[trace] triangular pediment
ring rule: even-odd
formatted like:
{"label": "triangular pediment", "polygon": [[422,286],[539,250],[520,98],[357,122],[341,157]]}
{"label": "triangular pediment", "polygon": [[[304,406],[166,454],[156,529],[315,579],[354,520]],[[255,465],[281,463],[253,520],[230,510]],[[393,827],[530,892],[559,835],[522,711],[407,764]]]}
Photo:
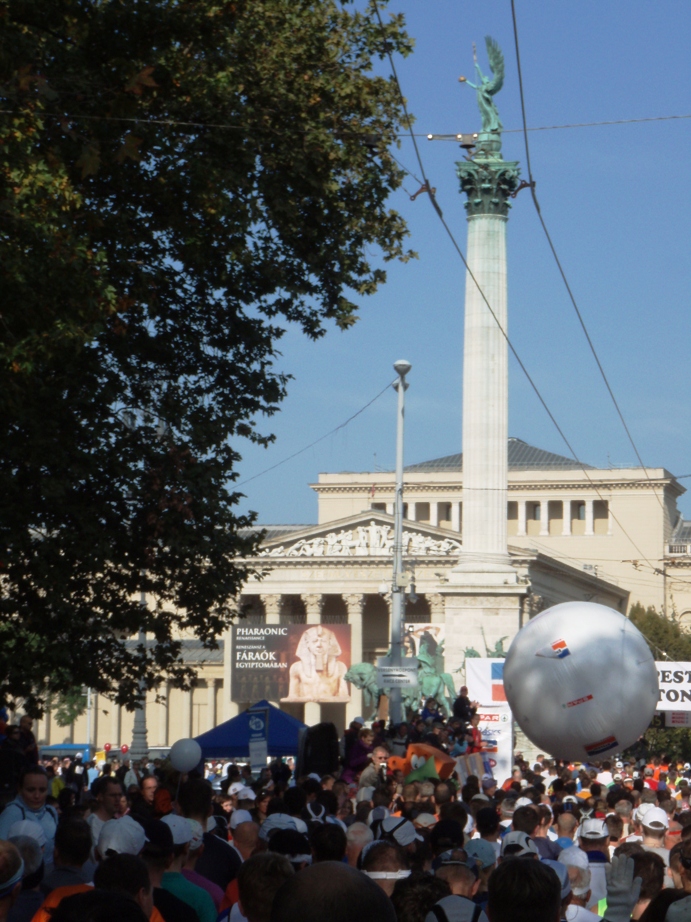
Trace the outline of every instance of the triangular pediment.
{"label": "triangular pediment", "polygon": [[[259,556],[263,558],[288,558],[353,559],[391,556],[393,552],[394,517],[378,510],[368,510],[352,516],[273,536],[263,543]],[[403,530],[403,549],[405,557],[457,557],[462,547],[459,534],[446,529],[405,519]],[[271,533],[269,525],[266,530]]]}

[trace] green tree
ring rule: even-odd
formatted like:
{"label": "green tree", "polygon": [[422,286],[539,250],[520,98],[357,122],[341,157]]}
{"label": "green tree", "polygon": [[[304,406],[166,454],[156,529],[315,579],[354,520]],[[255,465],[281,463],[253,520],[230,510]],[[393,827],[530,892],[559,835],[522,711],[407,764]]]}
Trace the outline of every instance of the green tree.
{"label": "green tree", "polygon": [[[643,634],[654,657],[658,661],[668,659],[672,662],[691,662],[691,635],[681,629],[677,622],[661,615],[652,607],[645,608],[641,603],[636,603],[630,608],[629,617],[633,623]],[[673,760],[691,761],[691,730],[684,728],[659,728],[654,721],[645,734],[642,741],[646,751],[652,755],[668,754]]]}
{"label": "green tree", "polygon": [[[386,202],[403,177],[387,152],[400,130],[401,106],[393,81],[373,75],[373,63],[388,50],[405,54],[412,48],[400,17],[392,16],[382,35],[371,5],[359,12],[329,0],[0,0],[0,277],[3,294],[0,342],[0,700],[23,698],[37,710],[47,697],[85,684],[132,707],[141,678],[152,688],[165,675],[182,684],[191,676],[180,660],[180,631],[190,632],[210,648],[236,611],[233,600],[250,571],[242,561],[257,547],[250,516],[237,515],[234,483],[240,437],[266,444],[272,436],[257,429],[257,416],[272,416],[285,393],[286,378],[273,369],[278,341],[289,322],[316,339],[332,323],[345,330],[356,319],[356,298],[374,292],[385,279],[381,260],[405,259],[405,224]],[[153,646],[125,643],[141,627],[156,638]]]}

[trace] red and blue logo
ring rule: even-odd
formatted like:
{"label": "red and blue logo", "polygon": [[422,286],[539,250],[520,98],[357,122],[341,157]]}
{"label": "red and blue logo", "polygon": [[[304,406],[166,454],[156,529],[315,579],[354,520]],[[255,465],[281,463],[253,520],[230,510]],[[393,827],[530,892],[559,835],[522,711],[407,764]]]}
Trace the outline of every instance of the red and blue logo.
{"label": "red and blue logo", "polygon": [[503,680],[503,673],[504,663],[491,663],[491,700],[494,702],[506,702],[507,700]]}
{"label": "red and blue logo", "polygon": [[562,639],[553,642],[550,646],[556,657],[562,659],[570,655],[570,651],[566,642]]}
{"label": "red and blue logo", "polygon": [[584,746],[585,750],[589,756],[599,755],[612,749],[618,748],[618,743],[615,737],[612,735],[597,742],[590,744]]}

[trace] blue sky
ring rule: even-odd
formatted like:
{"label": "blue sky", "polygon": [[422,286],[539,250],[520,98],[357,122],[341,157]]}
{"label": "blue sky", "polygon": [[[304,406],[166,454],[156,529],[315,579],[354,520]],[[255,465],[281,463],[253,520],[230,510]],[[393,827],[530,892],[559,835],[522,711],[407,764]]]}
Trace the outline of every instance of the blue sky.
{"label": "blue sky", "polygon": [[[531,160],[542,211],[589,330],[645,465],[664,466],[677,476],[691,474],[691,415],[688,347],[691,330],[691,261],[689,257],[691,119],[531,132]],[[279,415],[259,423],[278,437],[269,450],[241,443],[240,481],[255,476],[335,428],[375,396],[394,376],[392,363],[400,357],[411,361],[406,420],[407,464],[460,451],[464,269],[425,195],[412,202],[402,189],[390,201],[406,218],[419,259],[389,268],[387,284],[374,296],[362,299],[360,320],[348,333],[333,329],[316,344],[290,329],[282,341],[279,369],[295,376]],[[534,127],[691,114],[691,4],[686,0],[539,3],[516,0],[528,124]],[[635,465],[636,458],[600,377],[543,236],[527,190],[516,198],[508,225],[509,336],[581,460],[601,467]],[[490,33],[499,43],[506,58],[506,82],[496,101],[506,130],[520,127],[520,104],[509,0],[391,0],[389,11],[402,11],[417,47],[410,57],[395,64],[419,133],[473,132],[481,125],[474,91],[458,82],[459,75],[472,75],[472,41],[477,43],[481,66],[488,72],[483,36]],[[391,389],[352,423],[301,456],[245,484],[241,510],[256,510],[261,524],[316,522],[316,495],[307,486],[322,471],[392,469],[395,455],[395,393]],[[422,158],[444,214],[465,252],[466,220],[454,168],[463,153],[455,143],[419,139]],[[569,454],[514,360],[510,360],[510,434],[554,452]],[[527,175],[522,134],[504,134],[503,158],[520,160],[523,178]],[[403,139],[396,156],[416,174],[418,170],[410,140]],[[691,518],[691,498],[683,496],[679,506]],[[404,185],[411,194],[418,186],[409,176]]]}

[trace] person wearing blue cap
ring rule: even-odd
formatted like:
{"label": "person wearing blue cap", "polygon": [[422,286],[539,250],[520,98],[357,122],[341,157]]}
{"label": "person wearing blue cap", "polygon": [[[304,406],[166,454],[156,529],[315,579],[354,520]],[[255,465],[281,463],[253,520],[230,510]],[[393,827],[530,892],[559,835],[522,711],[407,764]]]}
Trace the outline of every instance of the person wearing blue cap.
{"label": "person wearing blue cap", "polygon": [[11,843],[7,841],[0,841],[0,922],[5,922],[12,907],[20,894],[24,872],[24,863],[17,848]]}

